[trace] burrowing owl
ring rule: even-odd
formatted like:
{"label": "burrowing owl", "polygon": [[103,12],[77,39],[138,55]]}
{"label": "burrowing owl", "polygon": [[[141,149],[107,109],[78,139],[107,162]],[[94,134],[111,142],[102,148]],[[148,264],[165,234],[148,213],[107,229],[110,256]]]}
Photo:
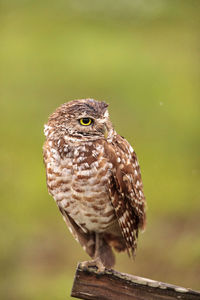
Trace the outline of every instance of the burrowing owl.
{"label": "burrowing owl", "polygon": [[117,134],[110,121],[106,103],[90,99],[73,100],[62,105],[50,116],[44,131],[46,139],[43,149],[48,190],[55,200],[71,233],[93,260],[86,263],[96,265],[100,271],[106,267],[110,268],[114,265],[115,259],[112,251],[112,247],[118,251],[127,251],[129,255],[134,256],[137,245],[138,230],[145,227],[145,200],[143,192],[140,169],[134,150],[124,138]]}

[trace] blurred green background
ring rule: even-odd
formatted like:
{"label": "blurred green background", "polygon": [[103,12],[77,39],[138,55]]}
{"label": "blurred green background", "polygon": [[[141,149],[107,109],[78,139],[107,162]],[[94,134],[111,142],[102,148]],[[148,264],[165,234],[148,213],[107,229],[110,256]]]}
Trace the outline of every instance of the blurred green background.
{"label": "blurred green background", "polygon": [[48,195],[45,180],[45,172],[42,159],[43,125],[56,107],[65,102],[73,99],[91,97],[108,102],[112,120],[118,133],[126,137],[136,150],[141,166],[145,192],[148,204],[148,216],[146,233],[140,235],[138,252],[135,261],[130,261],[125,254],[117,255],[117,270],[172,283],[200,290],[200,197],[199,193],[200,173],[199,157],[200,147],[199,133],[200,89],[200,45],[199,41],[200,27],[200,2],[181,0],[168,1],[162,0],[59,0],[55,1],[11,0],[0,1],[0,91],[1,95],[0,124],[1,144],[0,151],[1,201],[0,220],[1,224],[0,255],[0,298],[12,300],[69,299],[74,274],[77,262],[89,259],[68,231],[52,198]]}

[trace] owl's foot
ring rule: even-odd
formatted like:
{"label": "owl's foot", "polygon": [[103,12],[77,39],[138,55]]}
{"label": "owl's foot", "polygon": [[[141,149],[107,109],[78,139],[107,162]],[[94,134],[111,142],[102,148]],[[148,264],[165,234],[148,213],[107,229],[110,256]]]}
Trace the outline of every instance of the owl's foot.
{"label": "owl's foot", "polygon": [[85,261],[81,263],[81,266],[84,268],[95,267],[97,268],[97,272],[99,273],[103,273],[105,271],[105,267],[100,259],[100,258],[97,257],[96,259],[89,261]]}

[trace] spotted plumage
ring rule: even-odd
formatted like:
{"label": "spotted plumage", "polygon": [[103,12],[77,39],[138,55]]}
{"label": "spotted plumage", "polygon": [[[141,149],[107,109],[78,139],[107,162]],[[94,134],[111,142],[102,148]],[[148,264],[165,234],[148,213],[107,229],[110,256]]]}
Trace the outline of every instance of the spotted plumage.
{"label": "spotted plumage", "polygon": [[115,261],[112,247],[118,251],[127,250],[129,255],[134,255],[137,246],[138,230],[145,227],[145,200],[143,192],[140,169],[135,152],[126,140],[117,134],[110,121],[106,103],[90,99],[81,99],[66,103],[59,107],[49,118],[44,130],[46,139],[43,150],[48,190],[55,200],[67,225],[77,241],[81,244],[85,251],[92,257],[99,268],[112,267]]}

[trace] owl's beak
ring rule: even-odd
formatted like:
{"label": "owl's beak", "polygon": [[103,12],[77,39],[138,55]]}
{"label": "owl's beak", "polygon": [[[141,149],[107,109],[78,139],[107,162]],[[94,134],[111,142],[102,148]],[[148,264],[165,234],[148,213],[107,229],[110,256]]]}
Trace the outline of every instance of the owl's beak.
{"label": "owl's beak", "polygon": [[106,140],[108,136],[108,132],[107,127],[108,126],[104,125],[104,128],[103,133]]}

